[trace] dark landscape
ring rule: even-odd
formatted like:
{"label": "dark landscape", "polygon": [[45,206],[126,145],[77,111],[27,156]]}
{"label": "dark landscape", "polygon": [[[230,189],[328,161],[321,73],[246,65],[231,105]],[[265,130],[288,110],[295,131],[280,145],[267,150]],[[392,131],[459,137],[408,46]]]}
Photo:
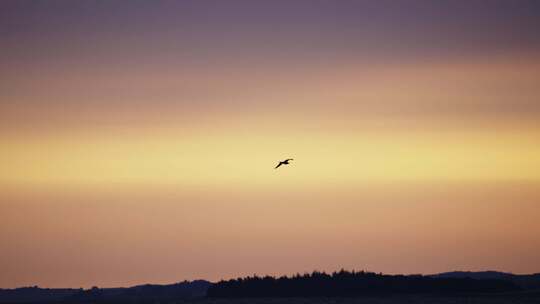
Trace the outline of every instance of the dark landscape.
{"label": "dark landscape", "polygon": [[149,284],[123,288],[59,289],[40,288],[36,286],[11,289],[0,289],[0,303],[427,303],[540,303],[540,274],[520,275],[493,271],[477,272],[450,272],[431,275],[387,275],[361,271],[341,271],[329,274],[315,271],[309,274],[298,274],[287,277],[254,276],[223,281],[213,283],[203,280],[188,281],[167,285],[153,285]]}

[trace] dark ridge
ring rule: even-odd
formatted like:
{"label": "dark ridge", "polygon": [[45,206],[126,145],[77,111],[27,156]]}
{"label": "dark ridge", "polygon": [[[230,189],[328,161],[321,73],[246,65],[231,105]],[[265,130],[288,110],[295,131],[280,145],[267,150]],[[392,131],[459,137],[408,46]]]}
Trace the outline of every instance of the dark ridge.
{"label": "dark ridge", "polygon": [[81,291],[83,289],[53,288],[55,289],[45,288],[39,288],[37,285],[32,287],[24,287],[12,289],[0,289],[0,303],[21,303],[44,302],[53,302],[60,301]]}
{"label": "dark ridge", "polygon": [[210,286],[207,292],[207,297],[224,298],[257,297],[349,297],[383,295],[423,294],[440,295],[487,294],[504,293],[520,291],[522,289],[512,281],[496,279],[450,278],[437,278],[429,276],[415,275],[385,275],[362,271],[358,272],[342,270],[331,274],[316,271],[310,274],[298,275],[290,277],[285,276],[277,278],[269,276],[260,277],[256,276],[225,281],[221,281]]}
{"label": "dark ridge", "polygon": [[461,278],[484,279],[491,279],[508,280],[513,282],[519,286],[525,289],[540,289],[540,273],[532,274],[520,274],[520,275],[509,273],[493,271],[481,271],[477,272],[463,271],[454,271],[431,275],[429,276],[436,278]]}
{"label": "dark ridge", "polygon": [[0,289],[0,303],[107,303],[146,303],[167,302],[200,298],[204,297],[208,288],[212,283],[202,280],[191,281],[187,281],[166,285],[153,285],[149,284],[123,288],[101,288],[95,287],[88,289],[47,289],[36,287],[9,289]]}
{"label": "dark ridge", "polygon": [[65,302],[76,303],[149,303],[167,301],[173,301],[181,299],[191,299],[204,297],[208,288],[212,283],[202,280],[197,280],[190,282],[186,281],[174,284],[166,285],[153,285],[149,284],[136,286],[128,288],[114,288],[104,289],[94,288],[82,291],[67,298]]}
{"label": "dark ridge", "polygon": [[477,272],[456,271],[431,275],[384,275],[367,272],[343,271],[330,274],[315,272],[310,274],[276,278],[255,276],[246,278],[219,282],[210,287],[212,283],[202,280],[165,285],[153,285],[149,284],[122,288],[59,289],[40,288],[36,286],[11,289],[0,289],[0,303],[112,303],[176,303],[194,300],[198,303],[207,295],[212,298],[265,297],[322,297],[349,297],[395,295],[399,298],[431,295],[452,296],[481,296],[506,299],[515,304],[516,296],[521,302],[523,298],[532,299],[538,303],[540,296],[540,274],[517,275],[493,271]]}

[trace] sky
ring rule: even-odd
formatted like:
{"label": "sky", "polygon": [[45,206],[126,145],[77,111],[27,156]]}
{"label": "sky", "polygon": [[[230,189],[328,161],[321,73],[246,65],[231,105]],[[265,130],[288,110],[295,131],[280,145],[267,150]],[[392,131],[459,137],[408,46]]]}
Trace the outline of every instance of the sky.
{"label": "sky", "polygon": [[[0,2],[0,288],[38,285],[42,287],[108,287],[198,279],[218,280],[256,274],[276,275],[347,269],[392,273],[432,273],[457,270],[494,270],[522,273],[540,272],[540,34],[540,2],[534,1],[341,1],[4,1]],[[279,160],[292,157],[291,165],[273,169]]]}

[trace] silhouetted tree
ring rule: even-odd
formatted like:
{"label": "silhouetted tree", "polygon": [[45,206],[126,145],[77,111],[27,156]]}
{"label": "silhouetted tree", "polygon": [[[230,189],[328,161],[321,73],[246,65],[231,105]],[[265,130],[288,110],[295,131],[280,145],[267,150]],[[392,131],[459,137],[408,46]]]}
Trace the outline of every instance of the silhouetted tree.
{"label": "silhouetted tree", "polygon": [[284,276],[277,278],[267,276],[261,277],[257,276],[221,281],[213,285],[208,289],[207,296],[212,297],[313,297],[321,296],[326,297],[338,296],[343,297],[370,295],[410,294],[414,293],[441,294],[489,293],[520,290],[513,282],[501,280],[478,280],[467,278],[436,278],[418,275],[405,276],[401,275],[385,275],[362,271],[347,271],[343,270],[329,274],[317,271],[310,274],[296,274],[291,277]]}

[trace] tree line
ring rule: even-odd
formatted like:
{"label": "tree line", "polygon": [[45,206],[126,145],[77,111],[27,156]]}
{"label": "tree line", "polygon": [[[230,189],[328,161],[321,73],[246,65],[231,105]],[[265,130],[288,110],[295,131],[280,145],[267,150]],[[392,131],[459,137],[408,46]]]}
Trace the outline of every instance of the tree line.
{"label": "tree line", "polygon": [[329,274],[317,271],[300,275],[275,277],[269,276],[260,277],[256,275],[248,277],[221,281],[210,286],[207,292],[208,297],[226,298],[245,297],[349,297],[371,295],[417,294],[439,294],[443,295],[454,294],[489,293],[516,291],[521,289],[511,281],[490,279],[480,280],[468,278],[437,278],[419,275],[388,275],[362,271],[341,271]]}

